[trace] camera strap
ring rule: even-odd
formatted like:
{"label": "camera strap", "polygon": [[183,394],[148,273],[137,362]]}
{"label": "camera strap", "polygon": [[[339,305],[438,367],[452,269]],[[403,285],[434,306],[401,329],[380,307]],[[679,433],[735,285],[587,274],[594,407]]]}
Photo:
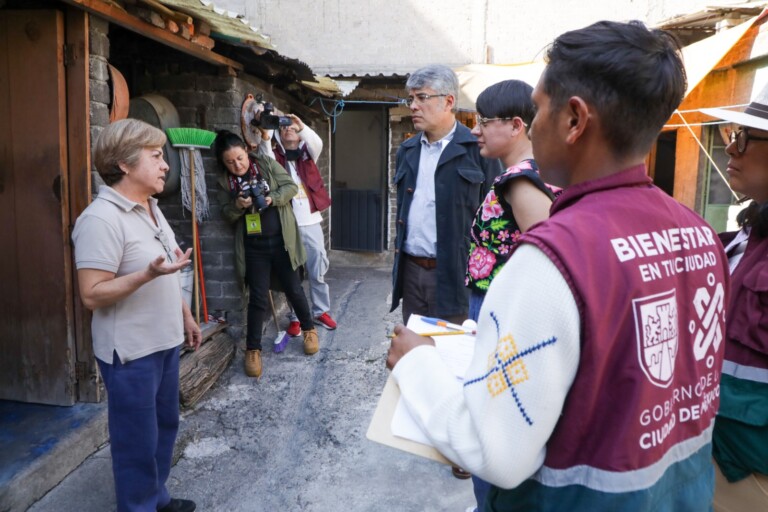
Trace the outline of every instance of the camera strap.
{"label": "camera strap", "polygon": [[242,184],[252,181],[255,179],[261,181],[263,177],[255,160],[251,160],[249,168],[248,179],[244,176],[235,176],[231,174],[228,174],[228,183],[230,192],[235,196],[239,195],[242,190]]}

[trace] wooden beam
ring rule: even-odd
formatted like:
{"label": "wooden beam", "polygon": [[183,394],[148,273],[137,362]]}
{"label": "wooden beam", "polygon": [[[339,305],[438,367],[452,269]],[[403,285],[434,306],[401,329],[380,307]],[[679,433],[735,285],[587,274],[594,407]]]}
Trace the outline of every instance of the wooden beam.
{"label": "wooden beam", "polygon": [[238,70],[243,70],[243,65],[236,61],[205,49],[182,38],[166,30],[155,27],[129,14],[124,10],[98,0],[60,0],[67,4],[81,8],[87,12],[101,17],[112,23],[166,45],[217,66],[226,66]]}
{"label": "wooden beam", "polygon": [[[91,167],[89,81],[89,30],[88,15],[80,9],[69,7],[66,11],[65,21],[66,25],[67,64],[65,70],[67,89],[67,148],[70,215],[68,221],[70,229],[74,227],[75,221],[90,202],[91,194]],[[76,268],[71,264],[72,281],[75,348],[76,352],[75,357],[77,384],[77,400],[83,402],[100,402],[103,398],[103,389],[92,347],[91,328],[91,313],[82,304],[76,279]]]}

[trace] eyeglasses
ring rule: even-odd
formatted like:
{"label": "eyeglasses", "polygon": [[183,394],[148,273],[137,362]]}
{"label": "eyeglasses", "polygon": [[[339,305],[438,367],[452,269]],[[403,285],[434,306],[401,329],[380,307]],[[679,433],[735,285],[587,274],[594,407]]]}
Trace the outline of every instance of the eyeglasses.
{"label": "eyeglasses", "polygon": [[736,149],[739,154],[743,154],[746,150],[748,141],[752,140],[759,141],[768,141],[768,137],[761,137],[750,135],[747,128],[742,128],[741,130],[731,131],[728,136],[730,144],[736,143]]}
{"label": "eyeglasses", "polygon": [[[477,115],[475,117],[476,123],[482,127],[486,127],[487,124],[494,121],[509,121],[514,119],[514,117],[498,117],[488,118]],[[524,127],[528,128],[528,124],[522,123]]]}
{"label": "eyeglasses", "polygon": [[418,93],[403,100],[404,104],[409,107],[415,102],[419,104],[423,104],[428,100],[432,98],[443,97],[448,96],[448,94],[434,94]]}
{"label": "eyeglasses", "polygon": [[170,247],[168,238],[166,234],[161,230],[155,234],[154,238],[160,242],[166,254],[169,263],[173,263],[173,258]]}

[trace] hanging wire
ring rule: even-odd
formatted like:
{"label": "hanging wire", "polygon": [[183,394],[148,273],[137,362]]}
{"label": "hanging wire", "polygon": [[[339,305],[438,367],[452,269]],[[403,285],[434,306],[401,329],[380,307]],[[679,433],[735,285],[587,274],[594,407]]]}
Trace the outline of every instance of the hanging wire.
{"label": "hanging wire", "polygon": [[[699,146],[726,185],[728,189],[737,202],[741,200],[733,190],[724,174],[720,169],[704,146],[682,114],[680,110],[675,110],[675,114],[679,116],[683,123]],[[712,124],[723,124],[721,123],[709,123]]]}
{"label": "hanging wire", "polygon": [[[342,114],[345,106],[351,104],[364,104],[387,105],[405,105],[405,99],[393,97],[394,101],[377,101],[355,100],[350,100],[346,101],[342,99],[338,100],[319,97],[314,97],[308,106],[312,106],[315,102],[319,102],[324,114],[331,119],[332,133],[335,133],[336,127],[336,118]],[[333,105],[327,106],[328,103]]]}

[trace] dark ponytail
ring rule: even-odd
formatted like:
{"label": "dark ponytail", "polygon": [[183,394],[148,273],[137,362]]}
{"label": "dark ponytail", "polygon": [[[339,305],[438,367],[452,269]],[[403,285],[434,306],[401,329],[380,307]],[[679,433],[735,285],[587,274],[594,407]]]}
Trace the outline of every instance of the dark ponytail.
{"label": "dark ponytail", "polygon": [[768,203],[760,204],[754,201],[752,201],[747,208],[741,211],[737,216],[737,221],[740,227],[745,227],[749,226],[760,238],[764,238],[768,237]]}

